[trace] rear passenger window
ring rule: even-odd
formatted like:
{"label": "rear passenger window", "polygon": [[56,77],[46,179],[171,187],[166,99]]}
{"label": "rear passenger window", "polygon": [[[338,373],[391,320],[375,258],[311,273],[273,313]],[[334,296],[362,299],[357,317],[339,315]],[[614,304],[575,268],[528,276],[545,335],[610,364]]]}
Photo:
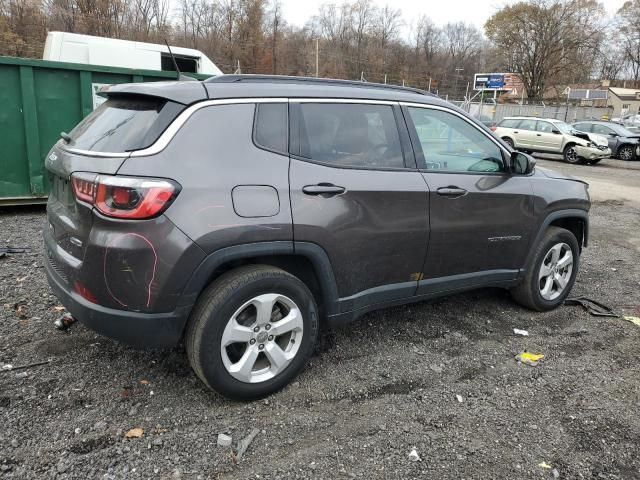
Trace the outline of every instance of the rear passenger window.
{"label": "rear passenger window", "polygon": [[316,161],[339,166],[374,168],[404,168],[404,163],[399,135],[393,110],[389,105],[308,103],[300,105],[300,156]]}
{"label": "rear passenger window", "polygon": [[519,129],[524,130],[536,131],[536,120],[522,120],[519,126]]}
{"label": "rear passenger window", "polygon": [[254,141],[257,146],[268,150],[286,154],[288,150],[288,111],[287,104],[281,103],[264,103],[262,104],[257,104],[254,123]]}
{"label": "rear passenger window", "polygon": [[515,119],[505,119],[500,122],[499,127],[508,128],[516,128],[521,120]]}

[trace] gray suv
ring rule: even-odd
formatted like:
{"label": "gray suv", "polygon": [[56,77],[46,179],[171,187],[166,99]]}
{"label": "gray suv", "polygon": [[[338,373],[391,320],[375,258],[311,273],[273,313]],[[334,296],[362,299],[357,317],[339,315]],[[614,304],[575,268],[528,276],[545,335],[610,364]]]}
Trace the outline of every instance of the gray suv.
{"label": "gray suv", "polygon": [[52,192],[47,207],[48,227],[44,233],[48,280],[52,289],[72,315],[97,332],[142,347],[169,347],[184,341],[193,370],[207,386],[232,399],[256,399],[282,388],[301,371],[313,351],[320,329],[348,322],[371,310],[488,286],[509,289],[517,303],[538,311],[553,309],[566,299],[577,274],[581,248],[587,244],[589,199],[586,183],[536,166],[530,156],[512,150],[477,121],[449,103],[418,90],[353,82],[283,77],[224,75],[206,81],[114,85],[102,92],[108,100],[54,145],[46,160]]}

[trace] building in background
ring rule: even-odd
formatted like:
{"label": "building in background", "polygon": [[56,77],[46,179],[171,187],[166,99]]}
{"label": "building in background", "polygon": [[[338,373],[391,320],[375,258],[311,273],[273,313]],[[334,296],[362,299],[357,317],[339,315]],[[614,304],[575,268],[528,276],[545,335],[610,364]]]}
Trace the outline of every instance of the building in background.
{"label": "building in background", "polygon": [[618,117],[624,116],[630,114],[640,114],[640,89],[621,88],[615,87],[609,87],[609,104],[613,109],[613,116]]}

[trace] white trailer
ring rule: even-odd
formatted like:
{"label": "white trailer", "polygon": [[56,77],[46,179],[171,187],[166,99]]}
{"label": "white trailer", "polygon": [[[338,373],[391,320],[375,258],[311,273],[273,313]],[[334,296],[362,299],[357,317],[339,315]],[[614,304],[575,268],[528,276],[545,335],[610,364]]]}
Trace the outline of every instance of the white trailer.
{"label": "white trailer", "polygon": [[[164,71],[176,71],[166,45],[115,39],[63,32],[49,32],[47,36],[44,50],[43,59],[64,62],[106,66]],[[214,75],[222,75],[221,71],[208,57],[198,50],[171,46],[171,50],[175,57],[179,68],[184,73],[196,73]]]}

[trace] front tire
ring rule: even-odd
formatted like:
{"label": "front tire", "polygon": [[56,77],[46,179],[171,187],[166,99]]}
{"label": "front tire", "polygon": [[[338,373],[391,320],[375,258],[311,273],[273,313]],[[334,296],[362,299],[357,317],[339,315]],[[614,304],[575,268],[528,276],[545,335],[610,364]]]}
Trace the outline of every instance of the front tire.
{"label": "front tire", "polygon": [[583,163],[582,159],[578,156],[575,148],[575,144],[570,144],[565,147],[563,152],[564,162],[571,164],[579,164]]}
{"label": "front tire", "polygon": [[511,138],[507,137],[504,137],[501,139],[513,149],[515,148],[514,146],[514,142]]}
{"label": "front tire", "polygon": [[296,277],[280,269],[268,266],[250,265],[233,270],[222,275],[202,293],[190,318],[186,336],[186,347],[191,366],[200,379],[211,389],[230,399],[239,400],[252,400],[267,396],[283,388],[302,370],[313,352],[318,334],[318,320],[317,309],[313,296],[305,284]]}
{"label": "front tire", "polygon": [[633,160],[634,156],[634,149],[632,146],[628,145],[623,145],[618,151],[618,158],[622,160],[627,161]]}
{"label": "front tire", "polygon": [[534,251],[531,263],[527,268],[524,278],[521,283],[511,290],[511,295],[516,302],[528,308],[538,311],[546,311],[551,310],[562,304],[569,294],[574,284],[579,265],[580,248],[576,237],[569,230],[551,226],[547,231]]}

